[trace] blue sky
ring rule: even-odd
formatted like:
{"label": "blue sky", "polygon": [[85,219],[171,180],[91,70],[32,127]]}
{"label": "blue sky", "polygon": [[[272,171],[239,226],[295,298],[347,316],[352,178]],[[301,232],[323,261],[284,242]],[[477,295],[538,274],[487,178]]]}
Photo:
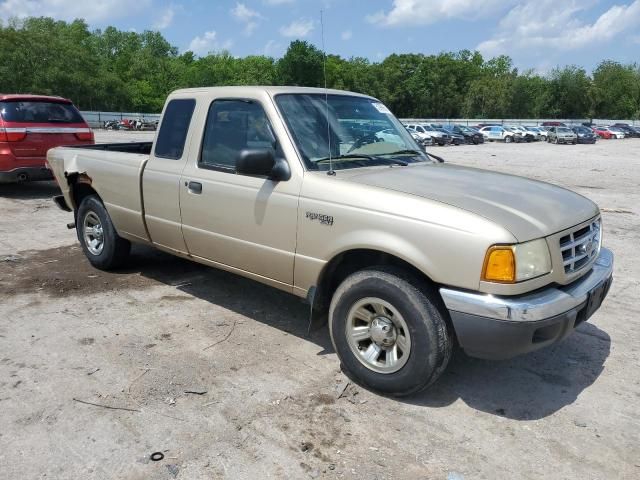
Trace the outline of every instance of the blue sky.
{"label": "blue sky", "polygon": [[84,18],[93,29],[113,25],[121,29],[141,31],[148,29],[160,30],[167,39],[182,51],[190,49],[199,54],[226,49],[234,55],[263,54],[280,57],[291,40],[300,38],[321,46],[320,10],[324,10],[326,50],[346,57],[361,56],[377,61],[392,53],[433,53],[464,49],[479,50],[487,57],[503,54],[511,55],[517,67],[545,72],[557,65],[578,64],[590,70],[602,59],[607,58],[627,63],[640,61],[640,0],[307,0],[84,0],[0,0],[0,18],[45,15],[60,19]]}

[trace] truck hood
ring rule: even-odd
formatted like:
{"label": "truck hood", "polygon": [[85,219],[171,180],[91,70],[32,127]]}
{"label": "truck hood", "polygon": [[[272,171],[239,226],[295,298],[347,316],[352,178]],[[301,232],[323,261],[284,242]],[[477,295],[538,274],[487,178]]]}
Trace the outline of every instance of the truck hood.
{"label": "truck hood", "polygon": [[556,233],[592,218],[600,212],[597,205],[588,199],[572,191],[546,183],[521,177],[484,170],[447,164],[421,164],[405,167],[344,170],[338,173],[344,180],[418,196],[460,208],[486,218],[511,232],[518,241],[522,242]]}

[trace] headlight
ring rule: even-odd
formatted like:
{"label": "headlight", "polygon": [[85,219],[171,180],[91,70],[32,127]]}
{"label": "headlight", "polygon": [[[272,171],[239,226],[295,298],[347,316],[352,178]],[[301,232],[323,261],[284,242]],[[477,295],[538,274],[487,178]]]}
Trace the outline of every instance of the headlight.
{"label": "headlight", "polygon": [[513,283],[530,279],[549,273],[551,269],[551,261],[549,249],[544,238],[514,245],[502,245],[490,247],[486,254],[483,269],[482,280],[491,282],[506,283]]}

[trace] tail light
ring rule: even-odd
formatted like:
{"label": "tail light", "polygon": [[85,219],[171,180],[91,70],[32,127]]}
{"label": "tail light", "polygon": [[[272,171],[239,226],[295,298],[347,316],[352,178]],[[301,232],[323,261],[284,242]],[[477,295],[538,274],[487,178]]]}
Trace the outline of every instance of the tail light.
{"label": "tail light", "polygon": [[94,141],[94,134],[92,130],[88,129],[88,131],[78,132],[74,133],[78,139],[78,140],[85,141]]}
{"label": "tail light", "polygon": [[11,142],[18,142],[23,140],[27,137],[27,132],[26,128],[0,128],[0,141]]}

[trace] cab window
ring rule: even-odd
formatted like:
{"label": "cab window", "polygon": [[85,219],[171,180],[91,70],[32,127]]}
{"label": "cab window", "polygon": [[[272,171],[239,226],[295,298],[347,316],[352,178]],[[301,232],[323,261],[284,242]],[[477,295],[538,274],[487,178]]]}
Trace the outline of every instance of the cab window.
{"label": "cab window", "polygon": [[235,171],[237,158],[242,150],[249,149],[255,149],[274,148],[276,142],[271,126],[261,105],[253,100],[222,99],[214,101],[210,106],[206,122],[199,163],[200,167]]}
{"label": "cab window", "polygon": [[190,123],[196,103],[194,99],[174,99],[169,102],[165,110],[158,135],[155,150],[155,157],[177,160],[181,158],[183,153],[185,143]]}

